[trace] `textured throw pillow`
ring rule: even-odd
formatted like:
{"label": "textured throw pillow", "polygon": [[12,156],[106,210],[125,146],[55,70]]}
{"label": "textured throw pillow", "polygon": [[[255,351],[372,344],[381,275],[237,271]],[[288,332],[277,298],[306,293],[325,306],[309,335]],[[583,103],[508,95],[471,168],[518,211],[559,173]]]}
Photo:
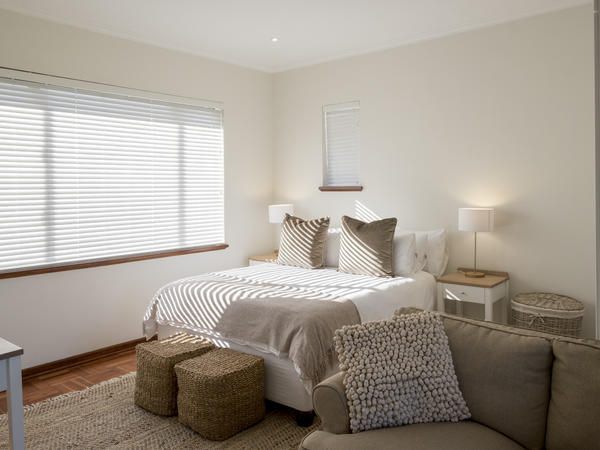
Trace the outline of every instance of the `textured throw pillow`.
{"label": "textured throw pillow", "polygon": [[324,258],[324,247],[330,220],[328,217],[310,220],[304,220],[300,218],[287,214],[282,225],[277,263],[280,264],[312,269],[322,267]]}
{"label": "textured throw pillow", "polygon": [[345,371],[344,382],[348,403],[351,429],[353,433],[379,428],[431,422],[455,422],[470,418],[470,413],[459,387],[447,338],[441,318],[436,313],[421,312],[394,317],[390,320],[348,326],[336,331],[334,339],[341,370]]}
{"label": "textured throw pillow", "polygon": [[339,270],[346,273],[384,277],[393,277],[393,241],[397,218],[390,218],[367,223],[347,216],[343,216],[341,222],[342,231],[340,245]]}

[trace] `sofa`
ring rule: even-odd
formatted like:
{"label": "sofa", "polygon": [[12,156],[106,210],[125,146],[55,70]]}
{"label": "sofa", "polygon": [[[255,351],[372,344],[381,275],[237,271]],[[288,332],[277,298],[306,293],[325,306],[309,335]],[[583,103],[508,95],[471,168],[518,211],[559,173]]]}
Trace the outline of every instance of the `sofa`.
{"label": "sofa", "polygon": [[351,433],[342,372],[338,373],[317,385],[313,391],[313,406],[321,421],[321,427],[304,438],[300,445],[302,450],[399,449],[422,450],[439,449],[454,450],[554,449],[558,450],[579,449],[587,450],[600,449],[600,341],[569,338],[442,314],[459,384],[472,416],[471,420],[454,423],[435,423],[419,424]]}

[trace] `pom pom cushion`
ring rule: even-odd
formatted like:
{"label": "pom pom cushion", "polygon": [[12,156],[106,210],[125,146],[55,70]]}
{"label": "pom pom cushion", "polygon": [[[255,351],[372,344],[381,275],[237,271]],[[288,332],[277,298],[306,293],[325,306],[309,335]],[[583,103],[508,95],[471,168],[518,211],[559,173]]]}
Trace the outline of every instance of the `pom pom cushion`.
{"label": "pom pom cushion", "polygon": [[397,219],[390,218],[367,223],[344,215],[341,221],[341,234],[339,264],[339,271],[352,274],[385,277],[393,277],[393,240]]}
{"label": "pom pom cushion", "polygon": [[294,266],[304,268],[313,269],[322,267],[324,259],[324,248],[330,221],[328,217],[310,220],[304,220],[300,218],[286,214],[282,227],[280,239],[280,245],[277,262],[278,264]]}
{"label": "pom pom cushion", "polygon": [[470,418],[470,413],[459,387],[447,338],[441,318],[436,313],[422,312],[394,317],[390,320],[348,326],[336,331],[334,340],[340,363],[340,369],[345,372],[344,382],[348,404],[351,429],[353,433],[379,428],[431,422],[456,422]]}

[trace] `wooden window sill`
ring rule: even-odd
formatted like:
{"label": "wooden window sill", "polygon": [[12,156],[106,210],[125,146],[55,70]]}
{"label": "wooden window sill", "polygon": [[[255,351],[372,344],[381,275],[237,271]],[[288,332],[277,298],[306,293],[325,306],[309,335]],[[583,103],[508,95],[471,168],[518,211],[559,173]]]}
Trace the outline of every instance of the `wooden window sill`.
{"label": "wooden window sill", "polygon": [[218,244],[162,251],[122,256],[117,256],[98,260],[74,262],[41,267],[18,270],[19,269],[9,272],[0,273],[0,279],[12,278],[56,272],[81,269],[146,260],[167,257],[221,250],[228,248],[228,244]]}
{"label": "wooden window sill", "polygon": [[363,190],[363,186],[359,185],[356,186],[321,186],[320,185],[319,190],[323,192],[344,192],[361,191]]}

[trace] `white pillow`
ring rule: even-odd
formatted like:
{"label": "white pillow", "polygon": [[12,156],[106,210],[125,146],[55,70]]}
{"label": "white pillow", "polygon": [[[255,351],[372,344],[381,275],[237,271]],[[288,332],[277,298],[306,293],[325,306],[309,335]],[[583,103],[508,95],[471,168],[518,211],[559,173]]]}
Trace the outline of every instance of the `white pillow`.
{"label": "white pillow", "polygon": [[427,237],[427,262],[424,270],[437,277],[441,276],[445,271],[448,263],[449,255],[447,245],[447,233],[445,229],[441,229],[428,232]]}
{"label": "white pillow", "polygon": [[428,231],[403,231],[403,233],[414,233],[416,238],[416,245],[417,259],[415,268],[415,272],[422,270],[426,271],[437,277],[441,276],[445,272],[448,262],[449,257],[447,245],[447,233],[445,229],[439,229]]}
{"label": "white pillow", "polygon": [[426,232],[415,232],[416,246],[416,262],[414,272],[424,271],[427,263],[427,254],[428,236]]}
{"label": "white pillow", "polygon": [[339,265],[340,242],[341,232],[341,227],[334,228],[330,227],[326,238],[325,249],[325,267],[338,267]]}
{"label": "white pillow", "polygon": [[395,232],[393,244],[393,271],[395,276],[409,276],[415,273],[415,269],[417,264],[417,253],[415,233]]}

